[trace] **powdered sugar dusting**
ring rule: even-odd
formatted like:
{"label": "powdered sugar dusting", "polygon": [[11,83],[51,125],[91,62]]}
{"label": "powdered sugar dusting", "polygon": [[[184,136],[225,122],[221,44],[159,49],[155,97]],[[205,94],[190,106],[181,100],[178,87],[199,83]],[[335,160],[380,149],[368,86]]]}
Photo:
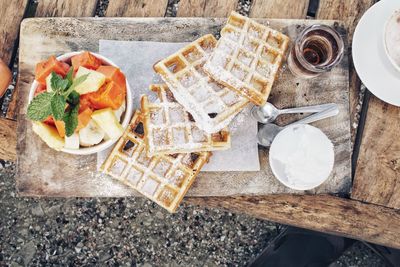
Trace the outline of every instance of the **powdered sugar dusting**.
{"label": "powdered sugar dusting", "polygon": [[[219,131],[228,125],[233,116],[239,112],[249,101],[243,97],[235,106],[228,105],[222,100],[219,86],[211,86],[209,85],[216,82],[210,79],[208,75],[204,71],[202,67],[213,51],[216,41],[211,35],[202,37],[178,52],[172,55],[166,60],[159,62],[158,65],[164,64],[167,68],[171,64],[171,60],[177,60],[183,56],[188,58],[190,64],[179,70],[179,73],[175,74],[168,72],[160,72],[163,79],[167,84],[178,102],[191,114],[198,125],[201,129],[209,133],[214,133]],[[227,61],[218,63],[220,65],[226,65]],[[202,53],[202,57],[198,57],[198,52]],[[231,90],[226,87],[221,90]],[[231,33],[235,36],[239,36],[235,33]],[[221,58],[213,56],[214,59]],[[209,113],[216,113],[210,116]],[[208,100],[213,99],[213,101]]]}
{"label": "powdered sugar dusting", "polygon": [[187,141],[185,135],[185,129],[183,128],[173,128],[172,132],[173,134],[173,140],[174,144],[183,144],[187,143]]}
{"label": "powdered sugar dusting", "polygon": [[114,164],[112,166],[111,170],[110,170],[113,174],[118,176],[121,175],[124,170],[124,169],[126,165],[126,163],[120,159],[117,158],[114,162]]}
{"label": "powdered sugar dusting", "polygon": [[168,182],[178,187],[182,186],[181,185],[185,175],[182,171],[178,169],[169,177],[168,178]]}
{"label": "powdered sugar dusting", "polygon": [[[152,89],[158,92],[160,98],[160,102],[156,103],[145,102],[145,110],[151,110],[150,115],[156,111],[165,115],[166,118],[163,124],[156,124],[157,120],[152,119],[147,123],[146,128],[148,132],[146,137],[149,145],[149,155],[153,155],[157,153],[170,154],[175,153],[199,151],[210,151],[228,149],[230,145],[227,139],[217,141],[212,139],[210,134],[202,130],[197,127],[198,123],[190,118],[190,114],[186,111],[182,105],[175,101],[175,97],[166,97],[171,94],[171,92],[166,85],[152,85]],[[196,137],[201,134],[201,138],[193,138],[193,132],[194,125],[202,134],[195,133],[194,135]],[[193,92],[204,92],[204,90],[196,90],[196,87]],[[219,109],[213,108],[211,112],[219,111],[220,107]],[[205,105],[209,102],[206,97],[204,100],[207,100],[204,105]],[[146,112],[144,116],[150,116]]]}
{"label": "powdered sugar dusting", "polygon": [[[283,55],[287,46],[288,38],[282,34],[236,13],[232,13],[228,20],[228,24],[222,29],[222,35],[213,54],[204,66],[205,71],[213,78],[217,81],[235,89],[242,95],[250,99],[259,105],[266,101],[272,86],[273,82],[282,60],[277,60],[276,58]],[[250,80],[255,74],[260,83],[254,83]],[[242,25],[240,29],[236,27],[239,20]],[[266,88],[262,87],[260,91],[260,84],[266,85]]]}
{"label": "powdered sugar dusting", "polygon": [[160,183],[150,178],[144,182],[144,183],[141,189],[142,191],[143,192],[149,195],[154,195],[155,191],[156,191]]}

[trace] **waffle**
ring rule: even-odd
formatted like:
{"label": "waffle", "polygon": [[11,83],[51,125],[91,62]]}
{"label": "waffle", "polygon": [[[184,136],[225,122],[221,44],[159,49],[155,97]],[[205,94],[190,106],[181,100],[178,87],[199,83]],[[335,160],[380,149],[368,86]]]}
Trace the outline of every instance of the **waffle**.
{"label": "waffle", "polygon": [[176,99],[193,117],[199,128],[209,133],[215,133],[226,127],[230,122],[244,107],[249,101],[244,97],[234,91],[222,86],[214,81],[203,71],[202,67],[214,49],[217,42],[211,34],[201,37],[175,53],[155,64],[154,69],[163,79],[173,93]]}
{"label": "waffle", "polygon": [[197,124],[186,110],[175,99],[172,93],[166,85],[151,85],[150,89],[158,94],[158,102],[150,103],[147,96],[143,95],[141,99],[141,108],[144,119],[144,129],[148,155],[152,156],[156,154],[166,154],[185,153],[206,151],[225,150],[229,148],[231,140],[229,132],[225,129],[213,134],[210,134],[198,128]]}
{"label": "waffle", "polygon": [[202,167],[208,160],[212,152],[204,152],[147,157],[146,152],[146,145],[144,141],[143,120],[142,114],[138,111],[134,115],[130,125],[119,140],[107,159],[101,167],[103,172],[111,176],[126,185],[136,190],[169,211],[174,212],[193,182]]}
{"label": "waffle", "polygon": [[235,12],[232,12],[226,24],[221,31],[221,36],[214,51],[205,64],[203,70],[218,82],[236,91],[257,105],[264,105],[266,102],[279,69],[283,61],[289,42],[289,38],[285,35],[277,31],[256,22]]}

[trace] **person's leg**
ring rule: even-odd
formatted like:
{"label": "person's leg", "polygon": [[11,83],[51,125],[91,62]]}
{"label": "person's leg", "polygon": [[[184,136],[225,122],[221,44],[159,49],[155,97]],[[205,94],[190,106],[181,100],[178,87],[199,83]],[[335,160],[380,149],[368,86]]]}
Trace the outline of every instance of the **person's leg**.
{"label": "person's leg", "polygon": [[312,267],[323,266],[327,266],[341,256],[346,249],[356,241],[346,238],[293,227],[288,227],[280,233],[263,251],[254,261],[249,264],[250,267],[272,266],[277,267],[289,267],[308,266]]}

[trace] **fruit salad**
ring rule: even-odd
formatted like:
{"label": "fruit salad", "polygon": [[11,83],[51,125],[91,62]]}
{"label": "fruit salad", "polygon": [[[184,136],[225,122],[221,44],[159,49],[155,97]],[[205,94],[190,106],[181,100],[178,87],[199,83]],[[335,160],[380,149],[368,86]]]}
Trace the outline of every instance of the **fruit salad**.
{"label": "fruit salad", "polygon": [[117,139],[124,133],[120,121],[126,107],[125,101],[127,90],[126,78],[119,68],[108,65],[104,65],[102,61],[89,52],[85,51],[72,57],[66,62],[57,60],[55,56],[51,56],[47,60],[37,63],[35,71],[35,79],[38,85],[35,91],[35,96],[28,106],[27,115],[33,124],[33,131],[50,147],[56,150],[69,149],[77,150],[82,147],[89,147],[99,144],[104,140]]}

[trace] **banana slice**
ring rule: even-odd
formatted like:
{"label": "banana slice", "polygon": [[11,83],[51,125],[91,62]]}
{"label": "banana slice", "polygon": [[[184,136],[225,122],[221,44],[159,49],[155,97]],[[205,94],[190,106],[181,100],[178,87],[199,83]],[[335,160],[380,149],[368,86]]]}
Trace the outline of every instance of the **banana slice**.
{"label": "banana slice", "polygon": [[126,108],[125,100],[120,107],[116,110],[113,110],[116,117],[118,121],[121,121],[121,117],[124,112]]}
{"label": "banana slice", "polygon": [[93,112],[91,116],[92,118],[99,126],[105,133],[106,137],[106,140],[111,139],[117,139],[122,135],[124,130],[115,115],[112,109],[111,108],[107,108],[105,109],[97,110]]}
{"label": "banana slice", "polygon": [[79,137],[80,145],[85,147],[95,145],[99,143],[103,140],[105,136],[105,132],[100,128],[94,120],[90,120],[87,126],[83,128],[79,131]]}
{"label": "banana slice", "polygon": [[75,133],[69,137],[65,136],[65,148],[72,149],[79,149],[80,145],[80,141],[79,136],[77,133]]}
{"label": "banana slice", "polygon": [[106,79],[105,75],[99,72],[85,68],[81,66],[80,66],[76,74],[75,79],[87,74],[88,74],[87,78],[81,83],[75,87],[75,90],[81,95],[96,91],[105,83]]}
{"label": "banana slice", "polygon": [[61,138],[57,131],[55,127],[50,126],[44,123],[40,122],[33,121],[32,129],[48,146],[56,150],[61,150],[64,146],[64,138]]}

